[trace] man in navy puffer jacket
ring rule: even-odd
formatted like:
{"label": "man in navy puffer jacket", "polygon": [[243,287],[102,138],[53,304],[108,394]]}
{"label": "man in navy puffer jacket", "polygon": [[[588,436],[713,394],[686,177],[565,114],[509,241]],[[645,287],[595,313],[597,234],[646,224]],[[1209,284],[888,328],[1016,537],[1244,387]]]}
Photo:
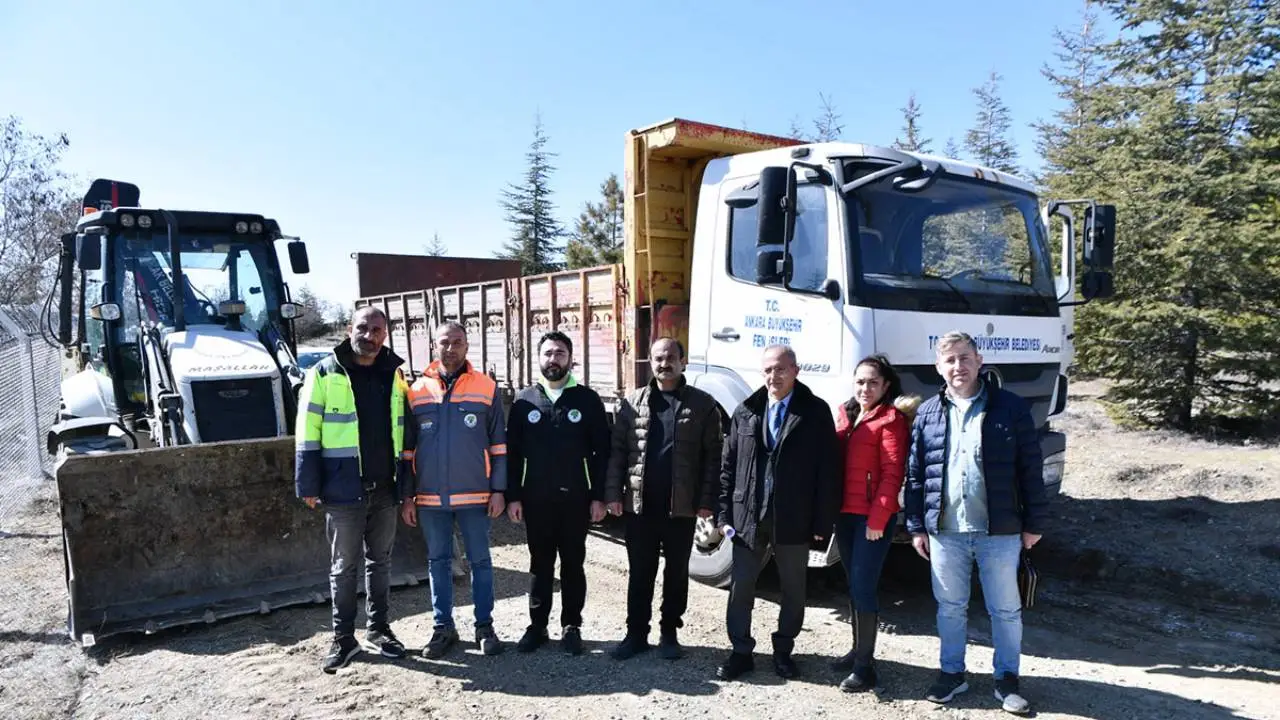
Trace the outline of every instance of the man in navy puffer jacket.
{"label": "man in navy puffer jacket", "polygon": [[1021,397],[997,387],[988,386],[978,375],[983,361],[971,336],[954,330],[937,341],[937,367],[946,387],[920,407],[912,427],[905,497],[906,525],[918,553],[930,561],[941,648],[941,673],[926,698],[942,704],[968,689],[964,662],[972,565],[976,562],[993,630],[995,695],[1007,712],[1028,713],[1030,704],[1019,694],[1018,675],[1022,636],[1021,605],[1016,577],[1021,551],[1039,542],[1047,514],[1039,439],[1028,404]]}

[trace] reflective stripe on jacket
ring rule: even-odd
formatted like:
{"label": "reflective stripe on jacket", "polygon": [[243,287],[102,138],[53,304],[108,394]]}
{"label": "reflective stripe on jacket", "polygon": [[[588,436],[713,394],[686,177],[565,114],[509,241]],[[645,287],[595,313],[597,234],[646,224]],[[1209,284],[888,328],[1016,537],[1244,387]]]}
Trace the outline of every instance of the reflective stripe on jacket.
{"label": "reflective stripe on jacket", "polygon": [[466,364],[451,385],[446,387],[441,377],[442,366],[437,360],[408,390],[414,421],[417,425],[416,454],[412,475],[406,474],[400,490],[401,498],[413,497],[419,508],[450,509],[488,505],[492,493],[506,490],[507,466],[507,451],[503,410],[494,380]]}
{"label": "reflective stripe on jacket", "polygon": [[[327,504],[348,504],[363,501],[365,493],[362,480],[359,427],[354,394],[347,371],[338,357],[344,348],[349,356],[349,342],[344,342],[330,355],[308,370],[299,396],[297,421],[295,427],[295,484],[297,497],[318,497]],[[398,475],[403,473],[413,453],[405,450],[405,411],[408,395],[407,384],[399,367],[404,361],[385,348],[377,361],[380,367],[394,373],[390,405],[392,444]]]}

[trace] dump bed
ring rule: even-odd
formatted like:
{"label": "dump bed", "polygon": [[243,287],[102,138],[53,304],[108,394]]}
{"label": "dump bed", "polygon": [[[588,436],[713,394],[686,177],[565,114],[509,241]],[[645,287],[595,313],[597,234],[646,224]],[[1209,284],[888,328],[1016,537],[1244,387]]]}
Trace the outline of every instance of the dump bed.
{"label": "dump bed", "polygon": [[388,345],[406,360],[405,372],[416,378],[434,358],[431,345],[437,328],[446,321],[458,321],[466,327],[469,340],[468,358],[474,367],[491,374],[503,388],[518,389],[534,382],[539,375],[536,346],[540,336],[555,327],[573,340],[577,379],[597,390],[606,401],[616,398],[622,389],[620,334],[621,265],[605,266],[445,287],[358,299],[355,307],[370,305],[383,309],[389,318]]}
{"label": "dump bed", "polygon": [[649,381],[648,349],[652,339],[664,335],[677,337],[687,347],[692,254],[698,194],[703,172],[713,158],[798,144],[798,140],[721,127],[677,118],[629,132],[626,142],[625,171],[625,292],[623,318],[625,337],[624,386],[631,388]]}

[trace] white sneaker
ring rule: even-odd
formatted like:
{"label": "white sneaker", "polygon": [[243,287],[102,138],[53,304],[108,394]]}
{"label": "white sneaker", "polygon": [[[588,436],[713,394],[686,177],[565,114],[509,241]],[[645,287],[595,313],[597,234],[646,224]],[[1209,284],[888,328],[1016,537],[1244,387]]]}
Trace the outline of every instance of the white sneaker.
{"label": "white sneaker", "polygon": [[1014,675],[1006,675],[995,680],[994,697],[1002,703],[1002,710],[1014,714],[1023,715],[1030,712],[1030,703],[1020,695],[1018,677]]}

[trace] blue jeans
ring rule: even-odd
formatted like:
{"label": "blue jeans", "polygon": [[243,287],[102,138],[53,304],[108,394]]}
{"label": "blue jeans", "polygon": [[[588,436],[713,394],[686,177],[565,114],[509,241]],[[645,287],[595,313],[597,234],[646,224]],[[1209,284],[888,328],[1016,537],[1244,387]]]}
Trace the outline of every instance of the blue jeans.
{"label": "blue jeans", "polygon": [[892,542],[895,526],[895,518],[891,518],[886,526],[884,534],[878,541],[870,541],[866,539],[867,516],[842,513],[837,516],[835,531],[837,547],[848,579],[849,593],[855,612],[878,613],[878,588],[882,569]]}
{"label": "blue jeans", "polygon": [[492,626],[492,612],[494,605],[494,585],[489,543],[490,519],[487,514],[487,507],[475,507],[456,510],[418,509],[418,518],[427,546],[434,625],[436,629],[453,628],[453,583],[451,571],[453,543],[453,529],[455,520],[461,532],[467,560],[471,568],[471,581],[476,627]]}
{"label": "blue jeans", "polygon": [[967,635],[967,611],[970,594],[972,566],[977,562],[982,591],[991,620],[994,651],[994,674],[996,678],[1018,673],[1022,638],[1021,603],[1017,583],[1017,570],[1021,549],[1021,535],[989,535],[984,532],[969,533],[946,533],[929,536],[933,591],[938,604],[937,623],[941,643],[940,662],[942,671],[948,673],[964,672]]}

